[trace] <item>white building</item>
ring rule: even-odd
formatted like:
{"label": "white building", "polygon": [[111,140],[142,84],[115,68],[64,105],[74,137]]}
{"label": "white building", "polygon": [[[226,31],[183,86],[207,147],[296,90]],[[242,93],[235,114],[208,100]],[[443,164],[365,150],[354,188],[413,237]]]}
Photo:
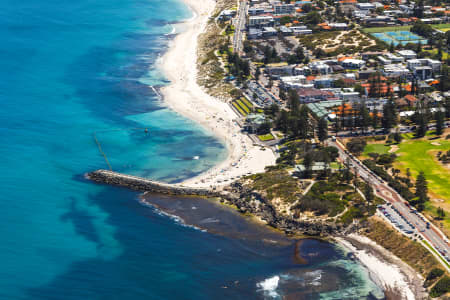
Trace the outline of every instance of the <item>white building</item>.
{"label": "white building", "polygon": [[277,4],[275,5],[274,6],[274,14],[279,15],[289,14],[293,14],[295,11],[295,5],[293,4]]}
{"label": "white building", "polygon": [[357,3],[356,6],[359,10],[364,11],[366,11],[371,10],[376,8],[374,4],[370,3]]}
{"label": "white building", "polygon": [[387,77],[403,77],[407,76],[410,72],[404,65],[400,64],[392,64],[384,66],[384,69],[383,74]]}
{"label": "white building", "polygon": [[392,61],[388,59],[383,57],[384,56],[378,56],[377,58],[383,65],[387,65],[392,63]]}
{"label": "white building", "polygon": [[415,59],[417,56],[415,52],[411,50],[401,50],[397,52],[400,56],[407,60],[410,59]]}
{"label": "white building", "polygon": [[349,59],[351,58],[347,59],[346,59],[341,62],[342,67],[349,69],[360,69],[363,65],[364,67],[365,62],[364,60],[354,59]]}
{"label": "white building", "polygon": [[268,25],[274,22],[274,20],[272,16],[250,16],[249,19],[249,26],[252,27],[259,26]]}
{"label": "white building", "polygon": [[306,83],[306,77],[303,75],[298,75],[294,76],[285,76],[280,78],[282,85],[286,88],[298,88],[303,87]]}
{"label": "white building", "polygon": [[404,58],[400,56],[397,56],[391,53],[387,53],[386,55],[385,53],[385,57],[392,61],[394,63],[400,63],[404,61]]}
{"label": "white building", "polygon": [[410,70],[413,70],[418,67],[426,66],[431,67],[432,70],[435,71],[439,71],[441,67],[441,63],[440,61],[427,58],[423,59],[413,59],[407,60],[407,65]]}
{"label": "white building", "polygon": [[330,74],[332,71],[331,67],[327,64],[324,63],[320,61],[316,61],[308,64],[308,67],[315,73],[326,75],[326,74]]}

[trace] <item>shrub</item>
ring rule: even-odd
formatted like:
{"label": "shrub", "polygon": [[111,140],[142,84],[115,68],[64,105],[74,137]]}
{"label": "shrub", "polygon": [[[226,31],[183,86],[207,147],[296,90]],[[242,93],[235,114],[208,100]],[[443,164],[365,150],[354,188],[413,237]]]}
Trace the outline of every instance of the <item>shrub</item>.
{"label": "shrub", "polygon": [[441,277],[444,273],[445,272],[441,269],[437,268],[433,268],[429,273],[426,278],[426,280],[433,280],[433,279]]}
{"label": "shrub", "polygon": [[450,278],[447,276],[445,276],[436,283],[433,287],[430,292],[430,296],[434,298],[437,297],[438,297],[450,291]]}
{"label": "shrub", "polygon": [[367,143],[365,139],[357,138],[350,140],[346,145],[349,151],[355,154],[359,154],[364,151],[364,149]]}

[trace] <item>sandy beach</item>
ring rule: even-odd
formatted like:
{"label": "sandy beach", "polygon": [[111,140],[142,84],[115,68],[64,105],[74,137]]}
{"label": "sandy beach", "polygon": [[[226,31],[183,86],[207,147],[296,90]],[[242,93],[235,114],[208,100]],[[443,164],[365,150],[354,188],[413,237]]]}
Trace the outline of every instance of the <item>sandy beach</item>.
{"label": "sandy beach", "polygon": [[219,139],[225,144],[228,151],[227,159],[215,167],[195,177],[181,183],[186,186],[203,187],[218,186],[227,184],[245,174],[262,172],[266,166],[275,164],[275,154],[269,149],[264,149],[259,146],[254,146],[249,137],[241,132],[241,128],[234,122],[238,117],[228,104],[207,94],[202,89],[196,82],[197,38],[202,33],[209,18],[215,7],[215,2],[211,0],[183,0],[194,11],[194,17],[182,24],[183,32],[177,35],[170,45],[168,52],[162,57],[160,67],[172,84],[162,89],[165,103],[174,111],[197,122]]}
{"label": "sandy beach", "polygon": [[409,300],[418,299],[426,299],[426,294],[422,286],[423,281],[413,269],[391,253],[368,238],[357,234],[351,234],[343,238],[335,238],[336,241],[343,247],[354,254],[358,261],[367,268],[372,279],[376,284],[384,289],[396,293],[396,299],[405,299]]}

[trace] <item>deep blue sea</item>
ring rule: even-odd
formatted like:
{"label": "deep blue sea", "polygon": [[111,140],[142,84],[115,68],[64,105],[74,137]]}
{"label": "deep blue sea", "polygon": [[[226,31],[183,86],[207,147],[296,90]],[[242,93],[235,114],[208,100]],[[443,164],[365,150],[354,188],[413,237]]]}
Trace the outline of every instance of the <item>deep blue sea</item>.
{"label": "deep blue sea", "polygon": [[[221,143],[194,123],[166,109],[157,92],[157,88],[168,83],[156,67],[157,59],[166,49],[176,22],[192,16],[187,7],[177,0],[23,0],[0,0],[0,102],[0,189],[0,299],[241,299],[278,298],[285,294],[296,295],[294,299],[365,299],[369,293],[380,295],[380,291],[368,277],[367,272],[333,245],[311,240],[305,241],[301,248],[303,255],[313,258],[305,265],[293,260],[294,244],[261,243],[243,236],[200,231],[139,202],[137,193],[116,188],[92,184],[84,179],[83,173],[108,166],[95,141],[96,137],[114,170],[171,182],[177,182],[203,171],[226,157],[226,151]],[[205,212],[205,220],[220,214],[221,231],[225,232],[235,224],[242,222],[240,232],[246,232],[247,222],[225,208],[216,207]],[[154,200],[175,201],[180,199],[158,198]]]}

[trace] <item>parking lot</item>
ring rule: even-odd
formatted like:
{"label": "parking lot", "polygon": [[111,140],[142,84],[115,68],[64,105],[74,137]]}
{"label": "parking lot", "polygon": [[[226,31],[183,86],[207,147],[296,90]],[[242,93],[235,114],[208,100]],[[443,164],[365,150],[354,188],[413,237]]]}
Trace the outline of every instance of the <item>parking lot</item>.
{"label": "parking lot", "polygon": [[395,206],[395,204],[396,203],[392,204],[388,203],[390,204],[379,205],[378,208],[383,215],[389,220],[391,224],[396,227],[401,231],[406,234],[411,235],[415,233],[417,233],[416,229],[420,230],[418,227],[417,229],[415,224],[413,224],[405,218]]}

